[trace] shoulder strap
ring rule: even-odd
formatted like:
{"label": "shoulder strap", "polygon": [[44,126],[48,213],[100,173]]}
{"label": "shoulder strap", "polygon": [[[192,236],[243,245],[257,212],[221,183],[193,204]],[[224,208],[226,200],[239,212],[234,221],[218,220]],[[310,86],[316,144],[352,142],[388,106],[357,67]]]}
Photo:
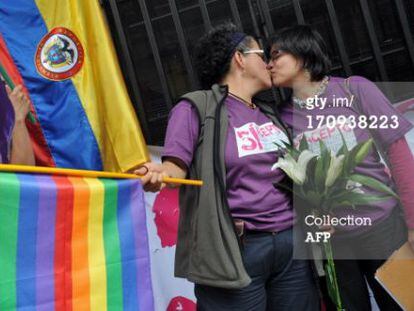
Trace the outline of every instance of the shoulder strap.
{"label": "shoulder strap", "polygon": [[199,117],[199,120],[200,124],[203,124],[206,117],[207,111],[208,94],[206,94],[210,91],[194,91],[196,92],[192,92],[184,94],[178,101],[185,100],[189,101],[194,108],[196,108],[197,113]]}
{"label": "shoulder strap", "polygon": [[198,147],[202,143],[204,135],[204,126],[206,119],[211,118],[215,118],[214,114],[217,104],[216,100],[212,100],[214,95],[211,90],[201,90],[192,92],[183,95],[179,100],[186,100],[196,109],[199,119],[199,135],[197,145]]}

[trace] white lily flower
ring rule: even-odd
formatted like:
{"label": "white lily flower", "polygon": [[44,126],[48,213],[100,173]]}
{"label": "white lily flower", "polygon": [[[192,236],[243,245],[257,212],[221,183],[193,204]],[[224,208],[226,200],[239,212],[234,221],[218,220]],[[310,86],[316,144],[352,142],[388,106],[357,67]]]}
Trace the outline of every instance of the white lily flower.
{"label": "white lily flower", "polygon": [[350,191],[354,193],[364,194],[365,192],[360,188],[362,188],[362,184],[360,183],[349,180],[348,180],[346,184],[346,190]]}
{"label": "white lily flower", "polygon": [[317,156],[317,155],[308,150],[304,150],[299,156],[296,162],[293,157],[289,154],[287,154],[283,157],[279,158],[277,163],[273,165],[271,169],[274,170],[278,168],[282,169],[293,181],[296,184],[302,185],[304,183],[306,176],[306,171],[308,163],[312,158]]}
{"label": "white lily flower", "polygon": [[343,155],[336,157],[335,154],[331,153],[331,159],[327,173],[327,176],[325,182],[325,186],[328,187],[332,186],[333,184],[339,176],[342,171],[343,166],[344,164],[344,160],[345,156]]}

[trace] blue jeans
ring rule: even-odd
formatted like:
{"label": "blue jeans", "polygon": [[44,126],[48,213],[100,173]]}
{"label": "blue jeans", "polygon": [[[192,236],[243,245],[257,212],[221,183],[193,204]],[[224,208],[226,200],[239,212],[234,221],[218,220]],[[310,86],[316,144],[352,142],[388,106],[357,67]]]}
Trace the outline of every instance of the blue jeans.
{"label": "blue jeans", "polygon": [[197,298],[197,310],[204,311],[238,310],[255,311],[292,310],[299,311],[306,310],[313,311],[320,310],[319,303],[319,298],[309,261],[292,259],[293,251],[293,237],[292,228],[275,234],[262,232],[252,233],[247,233],[244,238],[244,248],[242,252],[245,268],[252,281],[247,287],[240,289],[227,289],[195,284],[195,294]]}

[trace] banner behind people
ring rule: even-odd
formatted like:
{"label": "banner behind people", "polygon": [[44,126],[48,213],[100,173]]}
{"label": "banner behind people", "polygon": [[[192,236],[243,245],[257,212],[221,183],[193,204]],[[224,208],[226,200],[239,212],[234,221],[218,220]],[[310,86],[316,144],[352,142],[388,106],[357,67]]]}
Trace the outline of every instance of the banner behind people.
{"label": "banner behind people", "polygon": [[0,2],[0,59],[15,84],[23,84],[29,93],[37,121],[33,124],[28,122],[29,129],[35,142],[35,151],[38,165],[113,171],[125,171],[148,160],[146,145],[124,84],[102,10],[97,0],[70,0],[66,1],[52,0],[14,0]]}
{"label": "banner behind people", "polygon": [[[174,278],[174,261],[177,238],[178,220],[179,215],[178,196],[178,188],[173,189],[165,188],[157,193],[145,192],[145,201],[147,213],[147,221],[150,251],[151,267],[151,272],[154,296],[154,311],[196,311],[196,299],[194,295],[194,285],[186,280],[181,278]],[[149,148],[152,160],[159,162],[162,148],[151,146]]]}

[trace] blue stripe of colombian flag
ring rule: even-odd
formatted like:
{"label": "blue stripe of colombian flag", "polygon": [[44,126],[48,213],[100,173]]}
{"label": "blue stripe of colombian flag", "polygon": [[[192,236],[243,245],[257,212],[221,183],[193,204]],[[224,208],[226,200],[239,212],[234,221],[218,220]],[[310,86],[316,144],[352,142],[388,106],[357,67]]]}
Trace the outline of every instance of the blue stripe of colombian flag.
{"label": "blue stripe of colombian flag", "polygon": [[103,166],[97,142],[77,92],[71,80],[56,82],[45,79],[37,73],[34,60],[38,44],[42,38],[49,31],[34,1],[30,0],[12,0],[8,1],[0,1],[0,25],[0,31],[15,62],[24,79],[25,84],[29,92],[39,118],[41,126],[55,162],[58,167],[77,168],[97,170],[102,170]]}
{"label": "blue stripe of colombian flag", "polygon": [[16,271],[16,308],[17,310],[36,305],[36,248],[37,226],[38,213],[39,193],[39,189],[37,186],[37,181],[34,175],[19,174],[18,177],[20,184],[24,183],[29,186],[21,188],[20,197],[20,204],[18,225]]}
{"label": "blue stripe of colombian flag", "polygon": [[137,265],[138,263],[136,259],[135,248],[136,246],[134,236],[134,231],[132,219],[133,216],[131,210],[133,208],[137,208],[137,206],[132,206],[131,197],[131,187],[135,187],[138,185],[132,181],[123,181],[118,183],[118,203],[117,214],[120,243],[122,267],[123,306],[125,310],[139,310],[137,280]]}

